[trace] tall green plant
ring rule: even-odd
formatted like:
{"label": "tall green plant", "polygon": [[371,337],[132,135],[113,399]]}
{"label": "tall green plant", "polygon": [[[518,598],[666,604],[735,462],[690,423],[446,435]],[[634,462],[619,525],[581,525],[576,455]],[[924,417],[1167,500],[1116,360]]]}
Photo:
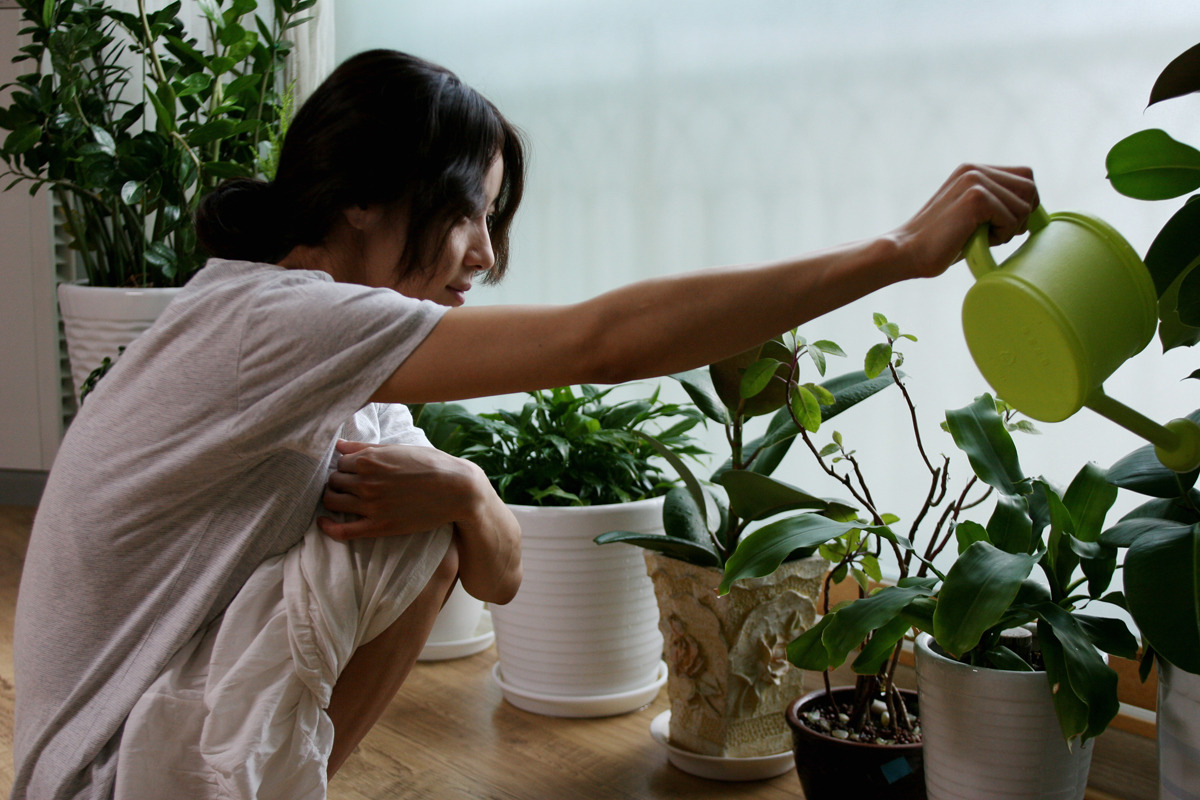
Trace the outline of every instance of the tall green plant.
{"label": "tall green plant", "polygon": [[[685,484],[668,492],[664,506],[663,535],[614,530],[597,537],[597,543],[628,542],[699,566],[723,568],[748,531],[759,527],[780,532],[813,525],[836,528],[855,516],[855,506],[841,499],[818,497],[771,477],[798,437],[806,438],[806,425],[811,430],[894,383],[894,375],[857,371],[819,382],[801,380],[800,375],[809,363],[823,380],[829,356],[844,356],[840,347],[829,340],[808,341],[794,331],[706,369],[672,376],[680,382],[702,414],[724,427],[730,457],[710,476],[707,487],[664,441],[649,440],[669,460]],[[748,424],[771,413],[760,434],[750,439]],[[810,555],[815,548],[811,545],[781,555],[796,558]],[[813,510],[816,514],[791,514],[798,510]]]}
{"label": "tall green plant", "polygon": [[188,32],[180,18],[180,1],[154,12],[139,0],[136,13],[123,12],[96,0],[20,0],[28,41],[14,61],[34,67],[11,84],[11,102],[0,110],[0,128],[9,131],[0,150],[14,184],[26,183],[31,193],[48,185],[64,216],[65,229],[90,283],[99,286],[181,286],[204,262],[192,225],[192,215],[199,198],[225,178],[252,176],[283,121],[280,77],[291,46],[284,32],[306,21],[300,15],[317,0],[276,0],[264,19],[255,0],[202,0],[207,45]]}
{"label": "tall green plant", "polygon": [[[1101,732],[1117,711],[1116,678],[1094,648],[1131,656],[1137,643],[1119,621],[1081,614],[1092,602],[1122,603],[1119,595],[1105,594],[1116,565],[1115,549],[1097,543],[1103,518],[1117,491],[1094,466],[1084,469],[1064,494],[1022,472],[1009,430],[1028,427],[1012,419],[1012,411],[986,394],[965,408],[947,412],[945,426],[974,472],[957,494],[949,491],[951,458],[930,459],[911,396],[898,369],[903,357],[896,346],[903,340],[915,340],[879,314],[874,322],[886,339],[867,351],[866,376],[886,371],[902,390],[903,414],[912,429],[916,464],[928,477],[928,488],[902,529],[900,517],[877,507],[867,477],[869,470],[839,431],[823,447],[813,440],[817,419],[800,414],[802,402],[786,406],[800,437],[825,474],[852,496],[856,511],[847,518],[816,508],[747,534],[726,562],[722,592],[737,580],[770,574],[792,553],[817,548],[832,564],[825,588],[826,607],[821,621],[790,644],[787,657],[797,667],[824,672],[828,692],[831,672],[852,657],[858,689],[853,707],[845,709],[849,737],[870,742],[881,736],[903,741],[913,737],[913,723],[894,684],[901,643],[914,630],[929,631],[947,652],[969,663],[1004,669],[1031,668],[999,641],[1003,630],[1036,622],[1048,680],[1059,688],[1054,698],[1064,736],[1088,738]],[[858,583],[858,599],[830,609],[830,585],[849,577]],[[899,574],[895,585],[879,588],[879,559],[886,549],[892,554]],[[986,525],[965,519],[966,513],[994,494],[997,503]],[[882,697],[891,710],[885,732],[871,712],[872,700]],[[944,573],[934,562],[952,544],[958,550],[952,566]],[[1043,581],[1032,580],[1033,570],[1041,569]]]}
{"label": "tall green plant", "polygon": [[[1128,549],[1123,566],[1125,593],[1130,611],[1146,642],[1142,664],[1143,677],[1147,676],[1157,655],[1184,671],[1200,675],[1200,495],[1195,488],[1198,472],[1177,474],[1161,466],[1150,448],[1140,448],[1110,467],[1109,478],[1118,486],[1149,498],[1100,538],[1103,543]],[[1164,351],[1200,343],[1200,217],[1200,174],[1200,149],[1178,141],[1162,130],[1152,129],[1133,134],[1114,145],[1107,157],[1108,176],[1115,190],[1139,200],[1168,200],[1190,195],[1162,227],[1144,258],[1159,295],[1159,337]],[[1150,92],[1149,105],[1200,92],[1200,44],[1174,58],[1160,74]],[[1186,377],[1200,379],[1200,369]],[[1199,410],[1188,417],[1200,422]]]}

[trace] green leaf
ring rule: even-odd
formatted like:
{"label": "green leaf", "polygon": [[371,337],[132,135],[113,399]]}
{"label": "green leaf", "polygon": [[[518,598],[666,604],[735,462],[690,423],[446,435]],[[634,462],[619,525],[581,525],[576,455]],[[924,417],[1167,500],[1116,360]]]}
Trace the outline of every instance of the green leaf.
{"label": "green leaf", "polygon": [[1138,658],[1139,644],[1137,638],[1131,633],[1124,621],[1115,618],[1094,616],[1075,613],[1074,617],[1095,647],[1109,654],[1132,660]]}
{"label": "green leaf", "polygon": [[878,377],[869,377],[865,371],[855,371],[825,381],[820,384],[834,396],[835,402],[831,405],[822,405],[822,422],[826,422],[853,407],[887,387],[894,385],[894,381],[890,371]]}
{"label": "green leaf", "polygon": [[1179,534],[1192,528],[1193,524],[1180,524],[1154,517],[1125,518],[1101,534],[1099,542],[1114,547],[1130,547],[1140,536],[1159,530],[1170,529]]}
{"label": "green leaf", "polygon": [[820,349],[813,347],[809,347],[807,351],[810,358],[813,362],[819,374],[824,377],[826,371],[826,359],[824,354]]}
{"label": "green leaf", "polygon": [[1185,671],[1200,674],[1200,525],[1184,526],[1165,524],[1156,529],[1145,531],[1130,544],[1124,563],[1124,588],[1129,610],[1142,634],[1161,657]]}
{"label": "green leaf", "polygon": [[1069,512],[1074,523],[1074,535],[1082,541],[1093,542],[1099,538],[1107,513],[1117,498],[1118,488],[1106,478],[1106,471],[1093,463],[1087,463],[1076,475],[1063,497],[1063,503]]}
{"label": "green leaf", "polygon": [[122,201],[129,205],[134,205],[144,197],[145,191],[145,186],[137,181],[130,180],[123,184],[120,194]]}
{"label": "green leaf", "polygon": [[12,155],[23,154],[39,142],[42,134],[42,127],[38,125],[26,125],[13,131],[6,137],[4,145],[4,153]]}
{"label": "green leaf", "polygon": [[996,547],[1006,552],[1017,554],[1031,552],[1034,548],[1033,525],[1029,509],[1028,500],[1025,496],[1001,494],[997,498],[996,505],[987,524],[987,538]]}
{"label": "green leaf", "polygon": [[1191,327],[1200,326],[1200,271],[1190,270],[1181,276],[1175,297],[1176,309],[1180,322],[1184,325]]}
{"label": "green leaf", "polygon": [[964,521],[957,524],[954,529],[958,550],[960,554],[973,544],[980,541],[990,542],[989,536],[987,530],[982,526],[977,523],[970,521]]}
{"label": "green leaf", "polygon": [[177,97],[184,97],[194,95],[204,91],[208,89],[212,82],[211,76],[200,72],[196,72],[189,75],[182,80],[177,82],[173,88]]}
{"label": "green leaf", "polygon": [[687,540],[715,551],[710,534],[706,525],[706,516],[702,507],[698,505],[687,489],[683,487],[675,487],[669,491],[664,499],[663,518],[664,533],[673,538]]}
{"label": "green leaf", "polygon": [[911,627],[902,610],[898,616],[878,627],[872,635],[869,641],[852,664],[853,671],[859,674],[876,675],[885,667],[903,638],[911,631]]}
{"label": "green leaf", "polygon": [[706,547],[694,541],[665,535],[623,531],[610,531],[596,537],[594,541],[600,545],[619,542],[635,545],[661,554],[665,556],[703,567],[720,567],[721,561],[715,550],[710,546]]}
{"label": "green leaf", "polygon": [[[825,616],[832,619],[824,631],[821,639],[829,658],[830,668],[835,669],[843,663],[851,651],[858,648],[871,633],[886,625],[889,630],[885,638],[902,625],[907,630],[908,624],[899,616],[914,599],[931,596],[933,590],[925,586],[888,586],[867,597],[855,600],[841,607]],[[878,654],[871,654],[867,659],[874,660]]]}
{"label": "green leaf", "polygon": [[1085,630],[1071,613],[1053,604],[1042,604],[1033,609],[1039,615],[1038,640],[1042,650],[1062,732],[1067,740],[1079,735],[1082,742],[1100,734],[1119,711],[1116,673],[1106,664],[1093,645]]}
{"label": "green leaf", "polygon": [[1200,151],[1176,140],[1160,129],[1150,129],[1127,136],[1111,148],[1106,159],[1107,177],[1118,192],[1133,198],[1147,200],[1161,200],[1180,196],[1200,187]]}
{"label": "green leaf", "polygon": [[1154,282],[1157,294],[1161,298],[1181,274],[1200,257],[1200,238],[1194,234],[1200,227],[1200,196],[1193,196],[1177,211],[1159,231],[1146,253],[1145,264]]}
{"label": "green leaf", "polygon": [[748,521],[754,521],[787,511],[799,509],[826,510],[832,504],[845,505],[811,495],[799,488],[767,476],[744,470],[731,470],[721,475],[719,482],[726,490],[730,501],[730,510],[737,516]]}
{"label": "green leaf", "polygon": [[771,574],[796,550],[814,547],[849,531],[861,528],[858,524],[837,522],[814,513],[807,513],[774,522],[751,533],[744,538],[727,560],[724,578],[718,589],[719,594],[725,594],[736,580],[751,577],[760,577]]}
{"label": "green leaf", "polygon": [[868,350],[864,363],[864,372],[868,378],[875,378],[885,371],[891,362],[893,352],[891,343],[878,343]]}
{"label": "green leaf", "polygon": [[781,362],[773,358],[764,358],[756,361],[747,368],[743,374],[739,389],[742,398],[751,398],[761,393],[770,383],[777,369],[781,366]]}
{"label": "green leaf", "polygon": [[788,659],[791,664],[802,669],[817,671],[824,671],[831,668],[829,655],[822,641],[823,634],[832,621],[832,615],[826,615],[789,644],[786,649]]}
{"label": "green leaf", "polygon": [[993,668],[1003,670],[1019,672],[1028,672],[1033,671],[1032,667],[1022,658],[1006,646],[999,646],[988,650],[984,654],[987,663]]}
{"label": "green leaf", "polygon": [[[1189,325],[1182,320],[1179,306],[1181,289],[1185,280],[1200,267],[1200,256],[1182,268],[1178,276],[1160,297],[1158,311],[1160,320],[1158,335],[1164,352],[1180,347],[1188,347],[1200,342],[1200,326]],[[1195,310],[1185,308],[1190,317]]]}
{"label": "green leaf", "polygon": [[829,340],[819,340],[811,343],[810,347],[814,348],[824,353],[831,355],[842,357],[846,357],[846,354],[840,346]]}
{"label": "green leaf", "polygon": [[985,542],[976,542],[961,554],[947,573],[945,581],[938,595],[938,605],[933,618],[933,636],[944,649],[957,658],[975,647],[986,630],[995,625],[1016,597],[1022,583],[1029,575],[1038,559],[1032,555],[1006,553]]}
{"label": "green leaf", "polygon": [[821,423],[821,407],[814,394],[804,386],[795,386],[791,396],[790,402],[793,413],[804,429],[810,432],[817,432]]}
{"label": "green leaf", "polygon": [[703,414],[710,419],[723,424],[728,420],[728,414],[724,405],[717,397],[712,388],[712,382],[707,369],[698,369],[684,373],[679,373],[668,376],[680,383],[692,401]]}
{"label": "green leaf", "polygon": [[1157,79],[1150,93],[1149,105],[1169,99],[1200,91],[1200,44],[1192,47],[1170,62]]}
{"label": "green leaf", "polygon": [[976,399],[971,405],[960,409],[947,411],[946,416],[947,425],[957,446],[966,453],[975,473],[981,480],[1008,495],[1017,495],[1029,493],[1028,482],[1021,469],[1014,443],[995,407],[995,402],[990,395],[985,394]]}

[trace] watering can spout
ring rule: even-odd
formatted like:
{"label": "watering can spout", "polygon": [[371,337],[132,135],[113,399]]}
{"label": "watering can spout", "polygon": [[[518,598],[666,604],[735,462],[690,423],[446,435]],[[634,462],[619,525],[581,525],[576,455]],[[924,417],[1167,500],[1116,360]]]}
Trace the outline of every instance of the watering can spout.
{"label": "watering can spout", "polygon": [[1158,424],[1138,412],[1111,398],[1098,388],[1089,396],[1086,405],[1097,413],[1152,443],[1155,447],[1155,453],[1161,464],[1176,472],[1189,472],[1200,466],[1200,425],[1189,419],[1181,418],[1172,420],[1165,425]]}
{"label": "watering can spout", "polygon": [[1047,213],[1041,206],[1030,216],[1028,240],[1002,264],[997,265],[990,251],[986,225],[975,232],[964,253],[976,280],[964,298],[962,320],[968,347],[983,376],[1002,399],[1027,416],[1045,422],[1062,421],[1086,406],[1153,443],[1160,461],[1175,471],[1186,472],[1200,466],[1200,425],[1182,418],[1162,426],[1106,396],[1101,385],[1117,368],[1149,344],[1157,324],[1157,294],[1147,268],[1132,247],[1108,224],[1090,215],[1071,212]]}

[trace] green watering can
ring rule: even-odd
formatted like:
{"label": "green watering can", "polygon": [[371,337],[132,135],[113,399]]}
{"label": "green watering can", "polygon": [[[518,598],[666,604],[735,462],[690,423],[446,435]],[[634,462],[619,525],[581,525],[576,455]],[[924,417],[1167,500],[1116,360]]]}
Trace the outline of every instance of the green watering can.
{"label": "green watering can", "polygon": [[1174,471],[1187,472],[1200,466],[1200,427],[1188,419],[1175,419],[1162,426],[1105,394],[1101,383],[1128,359],[1140,352],[1153,337],[1157,323],[1157,295],[1148,270],[1131,246],[1110,225],[1090,215],[1072,212],[1049,214],[1040,206],[1029,219],[1030,236],[1013,255],[998,267],[990,251],[986,225],[975,232],[966,249],[966,260],[977,281],[965,295],[962,312],[964,333],[971,355],[987,382],[1003,400],[1026,416],[1045,422],[1063,421],[1085,406],[1154,444],[1158,460]]}

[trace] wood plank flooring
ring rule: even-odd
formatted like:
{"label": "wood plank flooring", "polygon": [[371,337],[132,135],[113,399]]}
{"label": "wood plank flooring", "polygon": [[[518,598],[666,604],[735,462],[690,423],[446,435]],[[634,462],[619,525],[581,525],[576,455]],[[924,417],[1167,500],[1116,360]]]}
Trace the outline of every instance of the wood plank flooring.
{"label": "wood plank flooring", "polygon": [[[650,721],[668,706],[665,690],[648,708],[623,716],[585,720],[551,718],[524,712],[506,703],[490,675],[496,656],[494,647],[469,658],[419,664],[387,712],[330,784],[330,800],[641,800],[795,800],[803,797],[794,771],[771,780],[748,783],[725,783],[695,778],[668,765],[665,753],[649,736]],[[13,706],[12,627],[19,576],[34,509],[0,505],[0,796],[8,797],[12,782],[12,720]],[[1139,800],[1154,797],[1153,742],[1111,729],[1098,742],[1092,773],[1092,800]]]}

